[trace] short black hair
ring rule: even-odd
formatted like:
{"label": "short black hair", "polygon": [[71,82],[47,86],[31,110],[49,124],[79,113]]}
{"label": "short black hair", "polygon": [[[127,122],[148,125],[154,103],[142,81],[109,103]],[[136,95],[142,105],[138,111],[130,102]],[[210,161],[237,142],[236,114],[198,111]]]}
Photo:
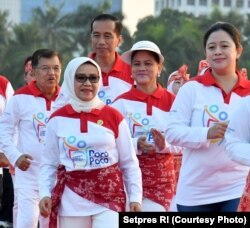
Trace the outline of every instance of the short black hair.
{"label": "short black hair", "polygon": [[32,67],[35,68],[38,66],[40,58],[51,58],[55,56],[57,56],[61,64],[62,62],[62,58],[61,56],[57,51],[49,49],[40,49],[36,50],[33,54],[31,59],[32,63]]}
{"label": "short black hair", "polygon": [[110,14],[101,14],[97,16],[92,20],[91,25],[91,34],[93,30],[93,23],[96,21],[105,21],[110,20],[114,22],[115,24],[115,32],[117,35],[121,35],[123,26],[122,25],[121,21],[116,17]]}

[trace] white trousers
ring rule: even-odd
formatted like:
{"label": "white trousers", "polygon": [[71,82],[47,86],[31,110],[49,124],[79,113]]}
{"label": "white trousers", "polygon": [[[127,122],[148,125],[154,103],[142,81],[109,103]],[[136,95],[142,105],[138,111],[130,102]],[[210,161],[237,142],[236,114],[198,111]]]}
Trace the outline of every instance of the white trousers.
{"label": "white trousers", "polygon": [[[142,212],[166,212],[166,209],[161,205],[147,198],[143,198],[142,201]],[[128,197],[127,199],[126,208],[126,212],[129,212],[130,210],[128,201]]]}
{"label": "white trousers", "polygon": [[48,223],[49,219],[44,217],[40,216],[39,207],[39,197],[38,190],[25,188],[18,188],[16,189],[17,197],[17,206],[18,204],[17,213],[16,224],[16,228],[37,228],[38,224],[38,220],[39,222],[39,227],[42,228],[48,228]]}
{"label": "white trousers", "polygon": [[118,228],[119,226],[119,215],[116,211],[108,210],[101,213],[90,216],[59,216],[59,228]]}
{"label": "white trousers", "polygon": [[174,196],[171,202],[169,211],[172,212],[178,212],[177,205],[175,200],[175,196]]}
{"label": "white trousers", "polygon": [[147,198],[143,198],[142,203],[142,212],[166,212],[166,209],[161,205]]}

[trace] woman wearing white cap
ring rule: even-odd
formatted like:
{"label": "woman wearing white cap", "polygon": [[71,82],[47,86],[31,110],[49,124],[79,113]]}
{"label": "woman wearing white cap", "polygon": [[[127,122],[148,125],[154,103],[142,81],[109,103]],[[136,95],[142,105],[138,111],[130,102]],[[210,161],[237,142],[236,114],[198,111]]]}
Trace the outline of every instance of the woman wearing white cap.
{"label": "woman wearing white cap", "polygon": [[[50,213],[50,227],[56,227],[57,213],[59,216],[59,228],[78,228],[82,227],[89,228],[93,227],[98,228],[118,228],[118,211],[125,211],[125,205],[124,182],[126,187],[131,211],[140,211],[141,205],[142,192],[141,173],[136,155],[131,142],[129,130],[126,122],[120,113],[113,108],[106,105],[99,99],[97,94],[101,83],[101,70],[95,61],[86,57],[79,57],[70,61],[67,66],[64,75],[64,86],[69,96],[69,103],[54,113],[48,122],[46,144],[44,152],[42,156],[42,162],[40,176],[40,195],[42,199],[40,202],[40,208],[42,216],[48,216]],[[56,171],[57,173],[57,183],[54,188],[54,183],[56,179]]]}
{"label": "woman wearing white cap", "polygon": [[111,105],[121,111],[127,121],[137,154],[142,172],[143,186],[143,192],[142,211],[164,211],[168,210],[174,193],[175,185],[175,175],[173,161],[173,156],[171,153],[173,149],[165,140],[163,133],[165,127],[165,121],[168,117],[168,112],[174,100],[174,95],[170,93],[156,81],[162,71],[164,58],[156,44],[150,41],[139,41],[133,45],[133,47],[122,55],[123,60],[131,65],[132,71],[132,76],[137,83],[129,91],[119,96]]}

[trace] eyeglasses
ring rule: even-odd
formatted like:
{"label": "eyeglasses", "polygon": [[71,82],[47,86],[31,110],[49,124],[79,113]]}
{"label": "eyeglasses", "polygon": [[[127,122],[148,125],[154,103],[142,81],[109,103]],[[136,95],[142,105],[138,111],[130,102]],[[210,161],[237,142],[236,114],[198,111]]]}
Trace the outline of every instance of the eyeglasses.
{"label": "eyeglasses", "polygon": [[56,73],[60,73],[61,71],[61,67],[57,66],[52,67],[46,66],[40,66],[42,67],[37,67],[35,68],[39,69],[43,72],[48,74],[49,73],[51,69]]}
{"label": "eyeglasses", "polygon": [[75,76],[75,80],[80,83],[85,83],[88,79],[90,83],[96,83],[98,82],[100,77],[98,75],[92,74],[91,74],[88,76],[84,74],[76,74]]}

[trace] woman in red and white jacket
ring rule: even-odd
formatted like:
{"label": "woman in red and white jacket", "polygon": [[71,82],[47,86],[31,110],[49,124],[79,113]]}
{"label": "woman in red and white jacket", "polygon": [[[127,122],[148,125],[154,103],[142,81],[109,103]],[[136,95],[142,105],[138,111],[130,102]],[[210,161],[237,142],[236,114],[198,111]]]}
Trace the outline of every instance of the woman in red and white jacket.
{"label": "woman in red and white jacket", "polygon": [[[141,211],[141,206],[142,190],[141,173],[136,155],[130,137],[129,129],[125,120],[121,114],[115,109],[104,104],[98,97],[98,91],[100,87],[102,78],[100,68],[94,60],[86,57],[79,57],[70,61],[67,66],[64,75],[64,87],[69,97],[69,103],[56,111],[51,117],[47,126],[47,133],[45,149],[42,155],[42,161],[40,175],[40,211],[43,216],[50,216],[50,227],[56,227],[57,215],[59,216],[59,228],[82,227],[89,228],[93,227],[98,228],[118,228],[118,212],[125,211],[125,198],[124,184],[129,197],[130,211]],[[57,178],[56,187],[53,186]]]}
{"label": "woman in red and white jacket", "polygon": [[205,54],[210,67],[204,74],[191,79],[181,87],[171,108],[169,117],[167,120],[166,137],[169,142],[175,145],[184,147],[183,152],[182,164],[176,192],[176,200],[178,211],[183,212],[224,212],[236,212],[245,183],[245,180],[248,172],[248,168],[229,160],[222,144],[227,127],[235,108],[238,103],[250,90],[250,82],[239,75],[237,68],[237,62],[241,55],[243,49],[240,40],[240,33],[232,24],[224,22],[216,22],[204,33],[203,42]]}
{"label": "woman in red and white jacket", "polygon": [[140,163],[140,167],[142,171],[143,189],[142,211],[165,211],[169,210],[170,204],[174,194],[175,188],[175,175],[173,159],[173,152],[177,149],[169,145],[165,140],[164,131],[166,126],[165,121],[168,117],[169,111],[174,100],[175,96],[169,92],[158,83],[157,79],[162,71],[164,58],[161,53],[159,47],[154,43],[150,41],[139,41],[133,45],[131,49],[123,54],[122,57],[127,63],[131,64],[132,76],[137,83],[129,91],[119,96],[115,100],[111,105],[122,112],[129,126],[135,149]]}

